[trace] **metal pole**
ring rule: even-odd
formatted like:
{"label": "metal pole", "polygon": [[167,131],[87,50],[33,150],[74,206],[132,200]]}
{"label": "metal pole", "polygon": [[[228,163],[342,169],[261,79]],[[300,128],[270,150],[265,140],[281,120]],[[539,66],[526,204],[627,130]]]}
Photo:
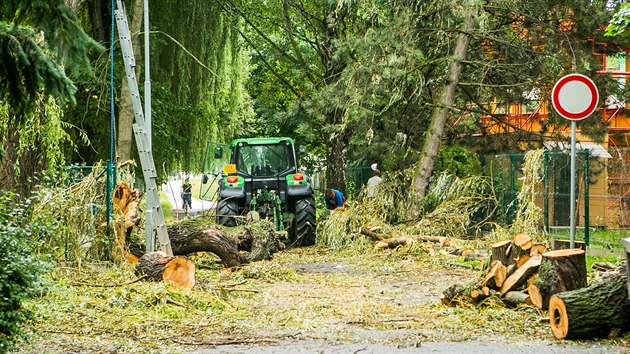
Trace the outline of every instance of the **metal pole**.
{"label": "metal pole", "polygon": [[589,194],[590,182],[590,150],[587,149],[583,150],[584,156],[584,233],[584,241],[586,246],[588,246],[590,242],[590,212],[589,208],[590,198]]}
{"label": "metal pole", "polygon": [[575,195],[575,156],[576,134],[576,121],[572,119],[571,132],[571,157],[570,196],[570,248],[574,248],[575,240],[575,202],[576,204]]}
{"label": "metal pole", "polygon": [[144,84],[145,88],[145,115],[146,125],[148,136],[149,147],[152,151],[152,133],[151,129],[152,125],[151,94],[150,67],[150,52],[149,29],[149,0],[144,0],[144,27],[145,71],[145,80]]}
{"label": "metal pole", "polygon": [[115,14],[114,16],[115,7],[114,0],[111,0],[111,17],[110,40],[110,122],[109,126],[110,130],[110,138],[109,159],[107,160],[106,173],[106,215],[106,223],[107,221],[106,231],[109,238],[111,231],[110,224],[113,219],[113,203],[112,196],[113,188],[116,182],[115,178],[114,167],[115,149],[114,151],[115,141],[115,90],[114,85],[115,35]]}
{"label": "metal pole", "polygon": [[[145,121],[148,138],[148,148],[151,153],[152,151],[152,144],[151,97],[150,64],[150,53],[149,30],[149,0],[144,0],[144,48],[145,70],[144,94],[145,102]],[[154,251],[154,238],[153,215],[152,216],[153,205],[151,205],[150,198],[146,198],[145,232],[145,247],[147,252],[151,252]]]}
{"label": "metal pole", "polygon": [[544,223],[545,231],[547,234],[547,238],[549,238],[549,196],[550,182],[549,175],[550,153],[548,150],[545,150],[543,154],[544,158],[544,186],[545,190],[544,205]]}

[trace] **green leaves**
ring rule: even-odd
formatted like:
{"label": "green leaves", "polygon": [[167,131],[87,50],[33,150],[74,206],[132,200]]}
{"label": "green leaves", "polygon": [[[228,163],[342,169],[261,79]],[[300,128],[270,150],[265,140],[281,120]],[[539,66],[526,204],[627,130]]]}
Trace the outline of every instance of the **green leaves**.
{"label": "green leaves", "polygon": [[621,36],[625,38],[630,37],[630,32],[629,28],[630,24],[630,3],[624,3],[619,10],[619,11],[614,14],[607,27],[605,33],[606,36]]}
{"label": "green leaves", "polygon": [[13,26],[0,21],[0,77],[5,78],[0,81],[0,99],[7,99],[10,104],[15,107],[17,111],[22,111],[34,102],[40,89],[66,102],[74,102],[74,95],[76,88],[72,82],[66,75],[61,65],[48,55],[44,48],[40,47],[42,38],[31,28]]}
{"label": "green leaves", "polygon": [[2,262],[0,269],[0,352],[5,352],[12,348],[14,341],[25,336],[24,326],[27,320],[32,319],[32,313],[23,307],[23,302],[32,296],[39,286],[39,276],[43,269],[43,264],[30,254],[30,249],[28,245],[28,240],[32,240],[37,231],[37,226],[29,224],[30,206],[30,201],[20,202],[15,194],[0,193],[0,258]]}
{"label": "green leaves", "polygon": [[41,91],[50,94],[64,102],[74,103],[75,86],[65,73],[66,69],[76,76],[92,72],[88,55],[92,50],[102,50],[102,47],[86,34],[77,22],[69,8],[60,0],[30,0],[28,1],[9,1],[0,7],[0,77],[4,78],[0,87],[0,99],[6,99],[20,112],[28,108],[32,103],[37,93]]}

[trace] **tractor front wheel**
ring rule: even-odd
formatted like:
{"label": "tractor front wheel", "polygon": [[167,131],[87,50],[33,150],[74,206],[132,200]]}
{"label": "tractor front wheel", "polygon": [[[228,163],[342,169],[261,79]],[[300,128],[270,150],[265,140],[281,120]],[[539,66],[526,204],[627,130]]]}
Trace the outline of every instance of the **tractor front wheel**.
{"label": "tractor front wheel", "polygon": [[216,209],[217,222],[221,225],[231,227],[236,226],[236,220],[235,216],[238,215],[238,205],[237,200],[223,199],[218,201]]}
{"label": "tractor front wheel", "polygon": [[296,200],[295,205],[295,218],[293,230],[293,241],[296,246],[310,246],[315,243],[316,231],[316,211],[314,198],[311,196],[306,198]]}

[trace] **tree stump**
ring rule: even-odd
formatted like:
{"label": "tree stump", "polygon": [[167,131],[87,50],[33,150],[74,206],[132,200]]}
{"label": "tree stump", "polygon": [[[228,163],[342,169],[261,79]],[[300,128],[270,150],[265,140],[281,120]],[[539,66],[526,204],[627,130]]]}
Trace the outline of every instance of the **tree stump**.
{"label": "tree stump", "polygon": [[553,335],[559,339],[579,339],[602,338],[607,337],[612,329],[619,329],[623,332],[630,329],[630,302],[627,291],[627,277],[625,273],[615,273],[601,279],[588,287],[556,294],[552,296],[549,302],[549,313],[550,323]]}
{"label": "tree stump", "polygon": [[538,272],[538,276],[533,285],[537,287],[542,298],[542,308],[547,309],[549,305],[549,300],[552,295],[562,292],[574,290],[587,286],[586,269],[586,261],[585,252],[580,249],[561,249],[563,250],[550,251],[543,254],[541,264]]}
{"label": "tree stump", "polygon": [[[521,233],[514,236],[512,242],[512,246],[511,251],[509,256],[512,260],[516,261],[530,255],[530,251],[533,244],[530,236],[525,234]],[[528,260],[523,260],[525,261],[521,261],[521,264],[525,263]],[[521,267],[518,264],[517,267]]]}
{"label": "tree stump", "polygon": [[[569,249],[570,247],[570,240],[558,239],[554,239],[552,245],[552,249],[555,250]],[[582,241],[574,240],[574,248],[578,248],[584,250],[586,245],[584,241]]]}
{"label": "tree stump", "polygon": [[492,254],[491,262],[497,260],[501,262],[506,267],[514,263],[514,260],[510,258],[510,256],[512,245],[512,241],[506,240],[507,241],[502,241],[495,243],[491,246]]}
{"label": "tree stump", "polygon": [[190,289],[194,287],[195,283],[195,264],[184,257],[167,256],[164,252],[151,252],[144,255],[137,262],[135,271],[138,276],[144,275],[148,279],[152,281],[158,281],[169,280],[182,287]]}

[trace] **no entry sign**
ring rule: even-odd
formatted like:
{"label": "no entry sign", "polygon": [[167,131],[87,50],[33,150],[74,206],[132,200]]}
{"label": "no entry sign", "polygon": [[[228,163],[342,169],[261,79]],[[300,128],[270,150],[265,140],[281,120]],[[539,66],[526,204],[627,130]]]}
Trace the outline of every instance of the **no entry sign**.
{"label": "no entry sign", "polygon": [[563,77],[557,81],[552,90],[551,98],[554,109],[563,117],[570,120],[581,120],[591,115],[596,109],[599,98],[598,90],[593,81],[589,78],[580,74],[570,74]]}

